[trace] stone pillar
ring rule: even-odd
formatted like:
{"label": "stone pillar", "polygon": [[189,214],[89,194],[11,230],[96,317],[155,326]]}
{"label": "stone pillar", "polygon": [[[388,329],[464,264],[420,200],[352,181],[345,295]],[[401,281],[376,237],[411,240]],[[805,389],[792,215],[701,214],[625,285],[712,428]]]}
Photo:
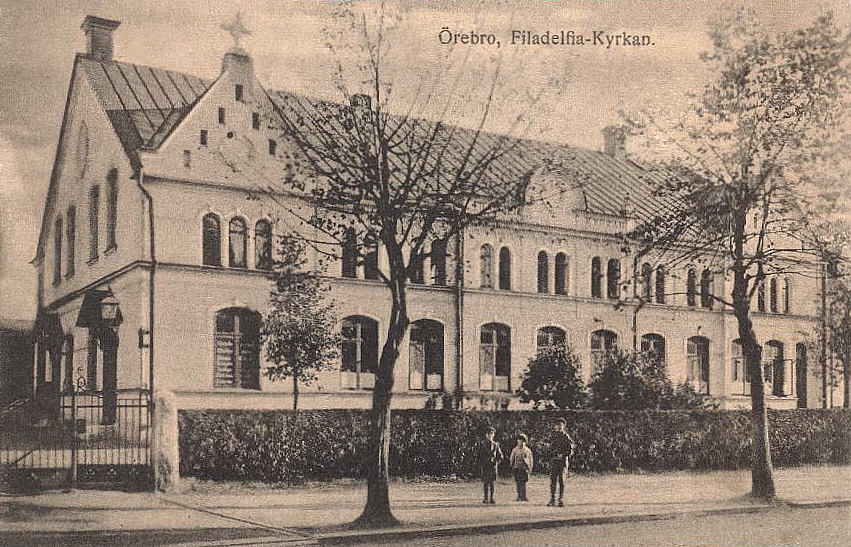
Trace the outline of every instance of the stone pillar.
{"label": "stone pillar", "polygon": [[154,401],[152,449],[154,481],[156,491],[165,492],[176,489],[179,484],[178,412],[176,399],[173,393],[169,391],[157,391],[154,395]]}

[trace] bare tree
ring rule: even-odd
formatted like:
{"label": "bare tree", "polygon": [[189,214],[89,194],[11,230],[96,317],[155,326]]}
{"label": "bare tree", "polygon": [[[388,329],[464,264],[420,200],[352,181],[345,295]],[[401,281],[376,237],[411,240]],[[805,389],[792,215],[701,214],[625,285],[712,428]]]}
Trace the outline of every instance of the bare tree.
{"label": "bare tree", "polygon": [[703,260],[732,278],[732,295],[712,294],[713,301],[730,307],[737,321],[745,365],[750,372],[753,425],[752,496],[765,500],[775,496],[761,360],[762,350],[751,321],[751,301],[764,283],[785,274],[814,275],[825,249],[814,235],[804,197],[812,193],[813,166],[829,152],[843,126],[843,106],[848,96],[849,33],[838,28],[830,14],[819,17],[807,28],[771,36],[742,10],[720,16],[710,24],[713,49],[701,56],[713,77],[685,114],[677,117],[646,113],[630,118],[631,129],[642,136],[661,176],[647,178],[649,188],[675,202],[651,212],[632,235],[647,255],[665,256],[671,265]]}
{"label": "bare tree", "polygon": [[[279,202],[310,229],[299,231],[317,251],[345,260],[354,258],[374,278],[384,282],[391,304],[385,339],[378,362],[373,389],[368,462],[368,498],[356,526],[395,526],[388,491],[391,401],[393,393],[394,369],[409,325],[408,298],[409,283],[422,281],[424,260],[442,264],[449,255],[457,262],[454,283],[462,283],[462,241],[467,227],[497,225],[533,201],[546,198],[546,192],[529,188],[533,176],[545,163],[550,147],[526,139],[537,117],[534,111],[563,88],[556,79],[536,92],[510,87],[509,65],[496,53],[477,58],[471,57],[471,47],[448,55],[442,65],[412,79],[390,55],[393,31],[403,18],[399,4],[341,5],[336,30],[328,31],[339,77],[340,102],[323,102],[280,92],[270,99],[281,126],[282,139],[291,144],[281,182],[268,187],[270,196],[284,191],[297,192],[309,211]],[[378,253],[385,255],[386,269],[379,268]],[[434,272],[445,283],[447,272]],[[471,89],[464,83],[476,81]]]}

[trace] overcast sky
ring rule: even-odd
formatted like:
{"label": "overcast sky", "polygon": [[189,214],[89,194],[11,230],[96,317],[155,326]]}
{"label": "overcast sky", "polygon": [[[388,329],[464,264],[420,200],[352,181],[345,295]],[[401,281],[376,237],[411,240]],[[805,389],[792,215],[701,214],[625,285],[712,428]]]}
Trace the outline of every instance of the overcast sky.
{"label": "overcast sky", "polygon": [[[241,41],[254,60],[256,72],[262,84],[272,88],[332,97],[332,58],[325,48],[321,30],[328,25],[333,6],[326,2],[264,1],[117,0],[103,1],[3,0],[0,4],[0,319],[35,317],[35,271],[28,263],[33,257],[75,52],[86,49],[80,25],[88,13],[122,22],[115,34],[115,57],[120,60],[214,78],[219,72],[222,55],[231,46],[231,37],[218,27],[240,11],[252,34]],[[639,48],[579,48],[557,47],[525,49],[524,70],[514,75],[514,86],[538,90],[557,69],[566,67],[569,79],[566,93],[550,113],[545,138],[591,149],[601,149],[600,129],[618,120],[617,110],[681,105],[684,92],[699,89],[705,78],[697,55],[709,47],[706,24],[714,12],[730,9],[742,2],[720,0],[690,1],[608,1],[598,0],[486,2],[444,0],[415,2],[393,44],[408,59],[399,79],[413,81],[419,72],[429,70],[440,47],[438,34],[444,25],[455,31],[492,32],[506,43],[512,30],[571,30],[590,36],[593,31],[652,35],[655,46]],[[782,29],[805,25],[822,12],[833,9],[841,23],[850,21],[848,0],[763,0],[747,2],[766,26]]]}

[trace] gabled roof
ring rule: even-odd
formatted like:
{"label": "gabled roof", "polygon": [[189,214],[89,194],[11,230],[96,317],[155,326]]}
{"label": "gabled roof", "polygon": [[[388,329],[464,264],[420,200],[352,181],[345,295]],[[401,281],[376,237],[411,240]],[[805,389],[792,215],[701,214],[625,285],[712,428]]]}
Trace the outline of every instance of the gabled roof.
{"label": "gabled roof", "polygon": [[[108,116],[127,154],[134,166],[139,166],[139,150],[156,150],[211,87],[214,81],[178,72],[123,62],[98,60],[79,54],[77,60]],[[586,213],[621,216],[629,209],[640,218],[650,218],[673,203],[662,200],[652,192],[653,183],[660,181],[661,175],[647,170],[627,159],[614,157],[605,153],[539,141],[522,139],[517,148],[518,158],[503,158],[507,165],[520,158],[524,161],[537,161],[553,155],[561,156],[564,164],[569,164],[562,171],[582,194],[583,209]],[[296,105],[319,104],[314,101],[288,92],[268,90],[267,95],[280,109],[291,109]],[[470,130],[460,130],[471,134]]]}

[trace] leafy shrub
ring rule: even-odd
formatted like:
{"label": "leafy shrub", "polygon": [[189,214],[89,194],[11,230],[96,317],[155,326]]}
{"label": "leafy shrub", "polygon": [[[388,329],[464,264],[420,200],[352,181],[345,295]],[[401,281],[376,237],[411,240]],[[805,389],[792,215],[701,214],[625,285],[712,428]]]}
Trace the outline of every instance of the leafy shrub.
{"label": "leafy shrub", "polygon": [[[476,446],[488,426],[494,426],[504,451],[511,449],[519,432],[529,435],[529,445],[536,456],[536,472],[546,472],[539,464],[548,460],[552,420],[563,416],[577,445],[570,469],[587,472],[738,469],[750,466],[751,420],[749,411],[508,411],[394,410],[391,426],[391,472],[394,476],[475,477],[478,473]],[[368,410],[303,410],[296,421],[290,411],[212,411],[183,411],[179,412],[181,475],[208,479],[289,482],[365,477]],[[851,410],[800,409],[768,412],[774,464],[780,466],[827,463],[851,464]],[[507,460],[502,471],[508,475]]]}
{"label": "leafy shrub", "polygon": [[518,391],[522,403],[533,402],[533,408],[537,409],[568,408],[580,408],[584,406],[587,396],[584,383],[580,376],[581,363],[571,349],[564,345],[558,345],[554,347],[542,350],[530,360]]}

